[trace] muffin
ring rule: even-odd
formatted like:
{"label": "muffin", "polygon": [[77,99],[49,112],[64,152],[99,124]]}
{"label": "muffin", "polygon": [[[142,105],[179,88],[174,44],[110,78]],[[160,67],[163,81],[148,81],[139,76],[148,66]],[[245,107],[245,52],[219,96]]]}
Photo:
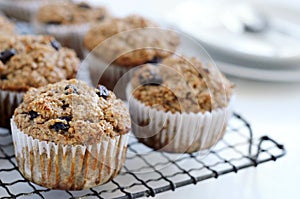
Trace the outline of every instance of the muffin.
{"label": "muffin", "polygon": [[15,34],[15,25],[12,23],[5,17],[0,14],[0,36],[3,35],[11,35]]}
{"label": "muffin", "polygon": [[37,184],[51,189],[78,190],[90,188],[104,183],[108,181],[118,174],[125,160],[127,144],[128,133],[130,129],[130,116],[127,108],[121,100],[116,98],[112,92],[107,90],[104,86],[98,85],[97,88],[92,88],[82,81],[73,79],[71,80],[66,80],[39,88],[32,88],[25,94],[23,103],[15,110],[14,117],[11,121],[12,131],[16,158],[19,169],[23,176]]}
{"label": "muffin", "polygon": [[82,39],[84,35],[87,31],[91,23],[100,22],[106,19],[109,15],[107,10],[103,7],[94,7],[84,2],[76,3],[68,1],[70,2],[59,2],[48,4],[42,7],[38,10],[33,22],[35,31],[42,34],[49,34],[55,36],[55,38],[65,46],[69,47],[74,49],[81,58],[83,56],[82,51]]}
{"label": "muffin", "polygon": [[166,59],[159,65],[145,64],[135,72],[131,81],[128,86],[127,91],[128,100],[133,123],[133,132],[141,142],[154,149],[168,152],[181,153],[185,152],[189,153],[210,148],[221,139],[225,132],[227,122],[231,115],[231,102],[233,86],[217,69],[208,64],[205,65],[195,58],[191,58],[177,57],[173,56]]}
{"label": "muffin", "polygon": [[95,86],[99,81],[110,89],[115,91],[116,95],[124,99],[126,98],[125,89],[128,82],[132,75],[133,68],[139,65],[147,63],[156,63],[173,54],[179,44],[179,36],[173,31],[160,28],[156,23],[137,15],[132,15],[124,18],[113,18],[93,26],[84,37],[84,45],[89,55],[86,59],[89,64],[91,77],[92,80]]}
{"label": "muffin", "polygon": [[62,80],[74,78],[76,75],[79,64],[79,60],[74,51],[60,46],[60,44],[52,36],[34,36],[28,35],[26,36],[0,36],[0,126],[8,128],[10,122],[9,122],[14,110],[21,101],[24,94],[30,87],[40,87],[52,83],[58,82]]}
{"label": "muffin", "polygon": [[40,6],[41,6],[47,3],[47,2],[51,2],[48,0],[0,0],[0,10],[4,12],[7,16],[20,20],[28,22],[32,19],[31,18]]}

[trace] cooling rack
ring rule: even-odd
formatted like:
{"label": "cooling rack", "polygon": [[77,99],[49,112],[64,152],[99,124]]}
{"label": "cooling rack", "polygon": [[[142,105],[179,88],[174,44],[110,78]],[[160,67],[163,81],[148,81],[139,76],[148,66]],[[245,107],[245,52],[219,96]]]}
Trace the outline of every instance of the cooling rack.
{"label": "cooling rack", "polygon": [[154,151],[140,143],[132,136],[129,141],[127,160],[119,176],[107,183],[98,187],[82,191],[63,191],[46,189],[26,180],[17,169],[10,132],[0,133],[0,198],[16,198],[20,197],[25,198],[117,198],[119,199],[155,196],[160,193],[171,190],[175,191],[177,188],[191,184],[197,184],[198,182],[212,178],[217,178],[225,174],[233,172],[238,173],[239,170],[251,167],[255,167],[263,163],[270,161],[275,161],[286,154],[284,146],[267,136],[255,138],[253,135],[250,124],[244,118],[237,114],[234,114],[227,129],[225,137],[214,147],[208,151],[189,154],[172,154]]}

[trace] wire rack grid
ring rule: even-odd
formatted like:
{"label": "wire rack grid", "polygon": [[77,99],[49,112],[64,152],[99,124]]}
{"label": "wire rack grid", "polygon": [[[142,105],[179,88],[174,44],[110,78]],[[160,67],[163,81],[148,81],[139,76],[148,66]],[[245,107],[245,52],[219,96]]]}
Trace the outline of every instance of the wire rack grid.
{"label": "wire rack grid", "polygon": [[267,136],[256,138],[254,139],[250,124],[238,114],[234,114],[227,129],[225,137],[213,148],[205,152],[200,152],[189,154],[171,154],[162,152],[154,151],[140,143],[132,136],[129,142],[126,162],[120,174],[116,178],[105,184],[91,189],[80,191],[63,191],[46,189],[26,180],[17,169],[10,132],[0,133],[0,198],[16,198],[20,197],[25,198],[116,198],[121,199],[125,198],[153,197],[162,192],[171,190],[175,191],[177,188],[191,184],[197,184],[198,182],[212,178],[217,178],[222,175],[233,172],[237,173],[239,170],[258,165],[270,161],[275,161],[286,154],[285,147]]}

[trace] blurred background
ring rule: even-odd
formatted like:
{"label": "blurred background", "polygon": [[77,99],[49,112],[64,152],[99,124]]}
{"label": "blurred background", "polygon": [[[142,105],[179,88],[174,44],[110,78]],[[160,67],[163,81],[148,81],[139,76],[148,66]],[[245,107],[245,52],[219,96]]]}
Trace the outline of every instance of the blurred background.
{"label": "blurred background", "polygon": [[[111,1],[107,3],[114,14],[120,16],[124,16],[133,13],[138,13],[153,19],[168,27],[183,31],[200,42],[210,54],[218,64],[222,71],[230,75],[250,79],[266,81],[287,82],[300,82],[300,71],[297,65],[300,60],[300,19],[299,17],[300,3],[295,0],[291,0],[283,2],[276,0],[253,1],[229,0],[196,0],[180,1],[176,0],[170,1],[142,1],[130,0],[123,4],[117,1]],[[105,3],[102,1],[91,1],[98,4]]]}

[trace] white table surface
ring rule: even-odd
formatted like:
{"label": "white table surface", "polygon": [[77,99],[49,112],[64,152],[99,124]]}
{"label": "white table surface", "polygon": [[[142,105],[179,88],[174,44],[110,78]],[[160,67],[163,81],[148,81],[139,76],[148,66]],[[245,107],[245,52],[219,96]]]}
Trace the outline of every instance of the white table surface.
{"label": "white table surface", "polygon": [[[287,155],[276,162],[269,162],[261,165],[256,168],[251,168],[241,171],[237,174],[230,174],[213,179],[198,183],[197,185],[192,185],[177,189],[174,193],[170,191],[165,193],[159,194],[157,198],[202,198],[263,199],[299,198],[300,161],[300,157],[298,153],[300,152],[300,83],[274,83],[258,82],[233,78],[232,81],[237,84],[236,91],[236,111],[246,117],[252,125],[256,136],[267,134],[271,137],[284,144],[287,149]],[[123,1],[111,0],[104,3],[116,14],[122,16],[133,13],[139,13],[152,18],[158,19],[175,6],[181,0],[147,0],[129,0]],[[290,0],[291,5],[296,9],[300,9],[300,5],[299,0]],[[93,0],[99,3],[105,2],[101,0]],[[278,0],[272,0],[278,2]]]}

